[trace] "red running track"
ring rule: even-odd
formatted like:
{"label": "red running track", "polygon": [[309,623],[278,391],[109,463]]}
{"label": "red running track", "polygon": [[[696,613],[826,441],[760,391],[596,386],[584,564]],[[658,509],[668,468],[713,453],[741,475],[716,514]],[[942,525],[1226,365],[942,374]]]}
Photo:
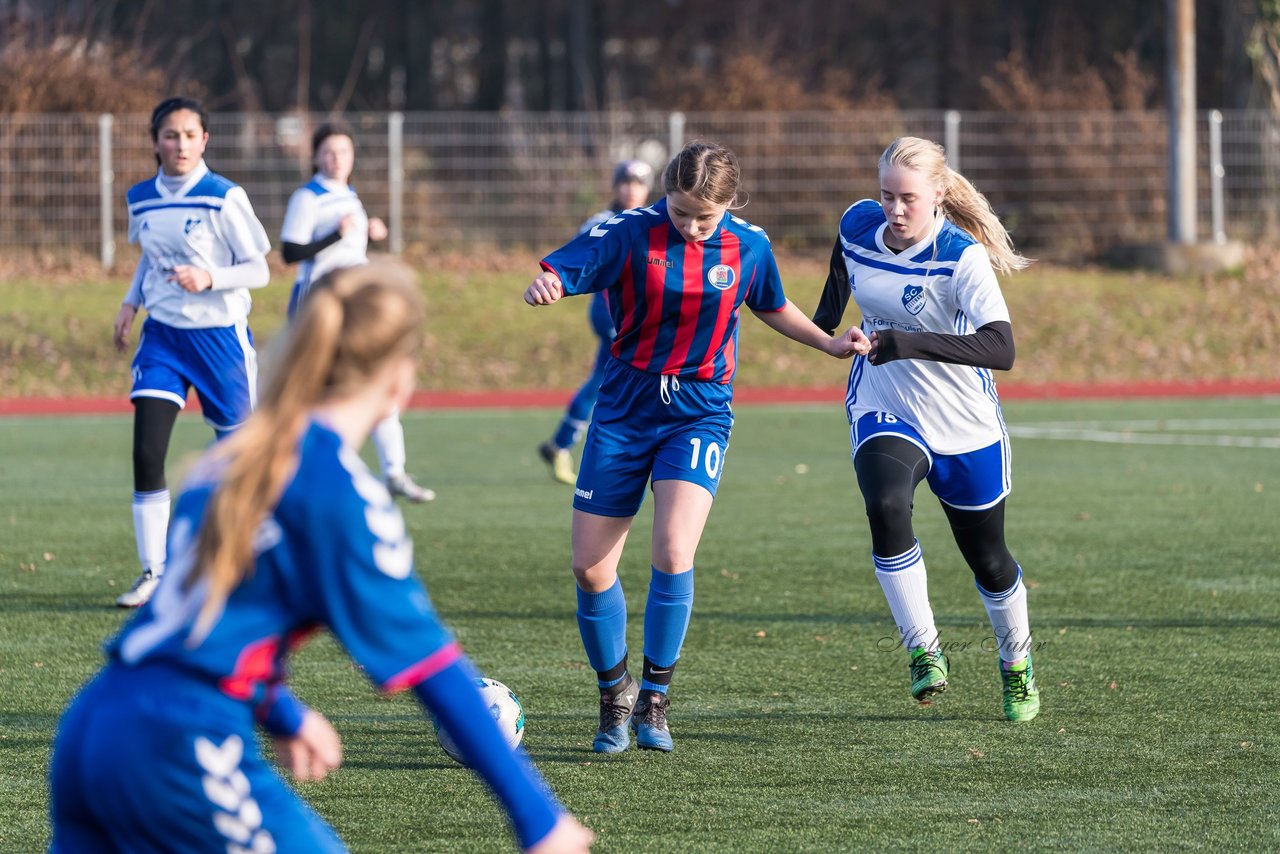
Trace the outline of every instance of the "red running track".
{"label": "red running track", "polygon": [[[1171,398],[1233,396],[1256,396],[1280,394],[1280,380],[1218,380],[1182,382],[1070,383],[1028,385],[1005,383],[999,386],[1001,400]],[[573,390],[517,390],[482,392],[418,392],[411,401],[411,409],[524,408],[564,406],[573,394]],[[114,397],[26,398],[0,398],[0,416],[91,415],[126,413],[132,410],[129,399],[124,394]],[[742,387],[735,389],[734,402],[745,404],[829,404],[838,407],[844,396],[844,385],[818,388]],[[192,398],[188,408],[198,409],[198,403]]]}

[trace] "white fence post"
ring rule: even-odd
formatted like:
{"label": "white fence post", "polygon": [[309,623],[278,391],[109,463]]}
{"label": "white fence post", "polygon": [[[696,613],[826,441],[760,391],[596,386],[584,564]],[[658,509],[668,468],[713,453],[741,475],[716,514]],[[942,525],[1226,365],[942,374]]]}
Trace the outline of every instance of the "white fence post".
{"label": "white fence post", "polygon": [[112,167],[112,138],[113,116],[109,114],[101,114],[98,119],[99,135],[100,228],[100,251],[102,267],[109,272],[114,264],[115,251],[113,213],[114,209],[114,175]]}
{"label": "white fence post", "polygon": [[684,145],[685,113],[676,111],[669,114],[669,146],[668,159],[674,158],[682,149]]}
{"label": "white fence post", "polygon": [[388,160],[389,226],[390,250],[393,255],[400,256],[403,251],[403,192],[404,188],[403,139],[404,115],[400,112],[392,112],[388,118]]}
{"label": "white fence post", "polygon": [[1227,240],[1225,229],[1224,183],[1225,171],[1222,154],[1222,132],[1223,116],[1219,110],[1211,110],[1208,115],[1211,198],[1212,232],[1214,243],[1225,244]]}
{"label": "white fence post", "polygon": [[953,110],[947,110],[944,117],[944,146],[946,154],[947,165],[954,171],[960,172],[960,133],[961,115],[959,111]]}

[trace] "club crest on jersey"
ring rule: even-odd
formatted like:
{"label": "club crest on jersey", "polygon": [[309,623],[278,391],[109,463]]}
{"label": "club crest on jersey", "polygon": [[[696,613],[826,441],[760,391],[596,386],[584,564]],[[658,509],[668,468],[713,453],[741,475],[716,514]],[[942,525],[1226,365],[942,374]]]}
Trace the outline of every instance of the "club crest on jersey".
{"label": "club crest on jersey", "polygon": [[723,264],[717,264],[709,269],[707,273],[707,280],[714,287],[720,290],[726,290],[732,286],[736,280],[736,274],[731,266]]}
{"label": "club crest on jersey", "polygon": [[184,227],[184,234],[189,234],[194,230],[202,225],[202,220],[197,217],[188,217],[185,222]]}
{"label": "club crest on jersey", "polygon": [[907,285],[904,289],[902,299],[902,303],[908,312],[913,315],[919,314],[925,306],[926,299],[923,287],[919,285]]}

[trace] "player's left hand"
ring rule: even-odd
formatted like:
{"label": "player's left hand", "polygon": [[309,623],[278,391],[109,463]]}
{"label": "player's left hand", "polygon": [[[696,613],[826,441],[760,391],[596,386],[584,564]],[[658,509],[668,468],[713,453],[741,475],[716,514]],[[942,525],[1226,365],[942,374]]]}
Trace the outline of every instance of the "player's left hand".
{"label": "player's left hand", "polygon": [[167,279],[174,282],[190,293],[195,293],[212,288],[212,276],[208,270],[189,265],[176,265]]}
{"label": "player's left hand", "polygon": [[385,240],[388,236],[389,232],[388,228],[382,220],[377,217],[369,218],[368,225],[368,239],[375,242]]}
{"label": "player's left hand", "polygon": [[871,345],[870,341],[858,326],[852,326],[841,335],[830,338],[831,344],[827,352],[831,355],[843,359],[849,358],[854,355],[865,355],[870,351]]}
{"label": "player's left hand", "polygon": [[342,749],[340,737],[329,721],[321,714],[312,709],[306,709],[299,732],[292,737],[280,736],[273,739],[278,763],[288,769],[297,780],[322,780],[329,772],[338,768],[342,759]]}

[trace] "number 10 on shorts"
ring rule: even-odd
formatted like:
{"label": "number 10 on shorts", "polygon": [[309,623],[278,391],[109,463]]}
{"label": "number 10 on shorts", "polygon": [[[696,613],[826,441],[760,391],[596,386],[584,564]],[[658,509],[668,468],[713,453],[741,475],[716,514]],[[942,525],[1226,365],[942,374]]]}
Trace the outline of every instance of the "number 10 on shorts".
{"label": "number 10 on shorts", "polygon": [[701,437],[693,437],[689,440],[692,447],[692,452],[690,462],[690,469],[695,471],[702,467],[705,471],[706,475],[713,480],[717,479],[722,457],[722,450],[716,442],[710,442],[706,444],[705,454],[703,454],[703,443]]}

